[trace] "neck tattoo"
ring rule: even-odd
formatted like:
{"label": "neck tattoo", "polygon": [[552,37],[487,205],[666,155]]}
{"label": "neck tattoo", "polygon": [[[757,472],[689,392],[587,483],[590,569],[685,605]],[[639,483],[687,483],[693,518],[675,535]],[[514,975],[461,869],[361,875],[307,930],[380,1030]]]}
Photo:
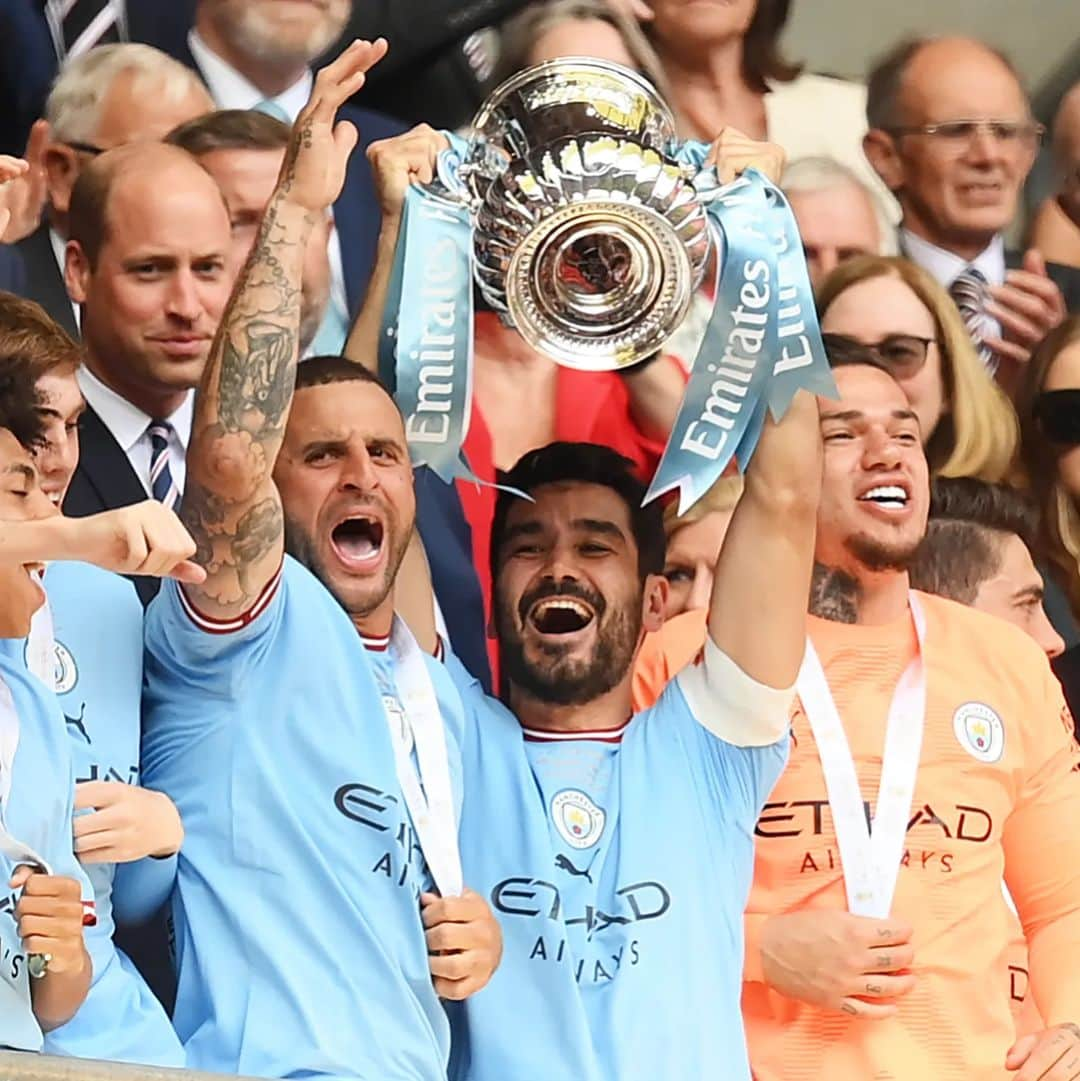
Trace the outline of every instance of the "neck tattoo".
{"label": "neck tattoo", "polygon": [[831,621],[854,624],[858,617],[859,585],[855,578],[840,569],[828,567],[815,562],[811,586],[809,610],[812,615]]}

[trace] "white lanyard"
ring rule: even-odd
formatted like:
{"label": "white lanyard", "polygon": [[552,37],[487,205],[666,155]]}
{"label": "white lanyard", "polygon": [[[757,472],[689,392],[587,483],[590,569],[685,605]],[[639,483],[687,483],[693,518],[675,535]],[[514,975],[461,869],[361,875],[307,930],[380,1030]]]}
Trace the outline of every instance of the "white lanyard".
{"label": "white lanyard", "polygon": [[868,830],[862,795],[846,734],[819,658],[809,640],[797,684],[798,693],[812,730],[822,767],[842,863],[849,911],[854,914],[884,919],[889,915],[903,852],[920,757],[926,706],[926,679],[924,659],[925,618],[916,596],[908,595],[918,643],[917,652],[897,684],[888,715],[881,775],[872,825]]}
{"label": "white lanyard", "polygon": [[[56,666],[56,658],[54,624],[49,603],[47,599],[33,615],[26,646],[26,664],[29,670],[43,682],[51,690],[55,688]],[[44,586],[43,580],[39,577],[38,582]]]}
{"label": "white lanyard", "polygon": [[11,692],[5,681],[0,680],[0,849],[15,865],[28,864],[40,869],[47,874],[52,873],[47,862],[32,849],[11,835],[7,830],[4,813],[11,787],[13,766],[20,735],[19,720]]}
{"label": "white lanyard", "polygon": [[[463,891],[463,880],[443,719],[424,655],[412,633],[401,618],[395,615],[390,643],[394,656],[394,680],[404,715],[402,723],[387,709],[387,716],[395,751],[396,771],[421,848],[440,894],[444,896],[459,896]],[[411,753],[415,746],[419,775]]]}

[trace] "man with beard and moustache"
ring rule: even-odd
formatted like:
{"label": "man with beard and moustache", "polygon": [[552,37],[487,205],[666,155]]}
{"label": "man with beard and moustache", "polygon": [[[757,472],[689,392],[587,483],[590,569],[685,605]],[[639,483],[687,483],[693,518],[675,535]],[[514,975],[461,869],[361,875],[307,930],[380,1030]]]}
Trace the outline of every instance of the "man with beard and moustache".
{"label": "man with beard and moustache", "polygon": [[[273,192],[291,133],[288,126],[273,117],[254,110],[221,110],[198,118],[174,130],[166,140],[190,153],[217,182],[230,212],[234,256],[237,267],[242,266],[253,245],[263,213]],[[472,538],[455,485],[444,482],[428,468],[414,471],[417,529],[426,538],[432,578],[446,634],[455,652],[487,688],[491,684],[481,589],[472,562]],[[326,256],[327,229],[331,220],[327,217],[316,223],[306,249],[302,282],[299,348],[302,356],[325,354],[324,341],[317,337],[329,295],[329,267]],[[351,366],[329,365],[333,369],[352,379]],[[302,371],[297,389],[307,385]]]}
{"label": "man with beard and moustache", "polygon": [[[1004,621],[939,597],[910,591],[907,568],[925,533],[929,500],[928,473],[916,417],[893,377],[866,353],[834,370],[841,400],[820,405],[825,467],[818,523],[807,657],[799,677],[791,758],[757,824],[755,884],[747,908],[743,1010],[753,1072],[759,1081],[888,1078],[898,1081],[1002,1081],[1069,1081],[1080,1068],[1080,891],[1080,793],[1072,721],[1043,651],[1029,635]],[[1001,889],[1002,873],[1022,921],[1029,952],[1030,986],[1046,1028],[1018,1039],[1010,1010],[1007,969],[1014,925]]]}
{"label": "man with beard and moustache", "polygon": [[815,401],[801,392],[781,423],[767,423],[715,571],[705,646],[653,709],[631,716],[631,667],[643,634],[663,621],[665,540],[660,505],[642,506],[645,490],[629,460],[597,444],[554,443],[525,455],[504,478],[491,531],[495,622],[504,665],[507,706],[485,695],[452,656],[446,660],[466,704],[461,852],[470,881],[489,896],[502,925],[506,952],[488,992],[452,1007],[452,1079],[490,1081],[527,1076],[603,1081],[613,1078],[750,1076],[739,1008],[743,909],[752,874],[752,827],[785,761],[793,685],[802,656],[821,458]]}
{"label": "man with beard and moustache", "polygon": [[439,998],[463,997],[484,985],[499,958],[499,931],[481,897],[461,889],[456,840],[455,746],[460,733],[460,701],[438,662],[425,658],[395,611],[391,587],[412,533],[415,506],[403,422],[387,393],[366,378],[304,388],[293,406],[304,252],[312,230],[338,194],[357,135],[348,122],[333,127],[337,111],[387,49],[380,42],[356,42],[317,75],[309,104],[301,111],[278,181],[197,391],[183,512],[208,576],[201,586],[163,589],[147,612],[143,781],[171,795],[186,824],[173,905],[179,983],[174,1021],[192,1068],[275,1077],[441,1081],[445,1075],[450,1030]]}

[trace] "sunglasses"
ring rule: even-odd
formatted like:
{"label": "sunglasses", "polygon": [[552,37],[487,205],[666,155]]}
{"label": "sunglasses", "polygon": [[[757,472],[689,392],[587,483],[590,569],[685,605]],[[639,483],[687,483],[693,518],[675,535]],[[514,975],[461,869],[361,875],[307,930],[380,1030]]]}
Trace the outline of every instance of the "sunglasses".
{"label": "sunglasses", "polygon": [[865,344],[892,373],[898,379],[910,378],[919,372],[926,363],[929,346],[936,339],[903,334],[891,334],[877,342]]}
{"label": "sunglasses", "polygon": [[1052,442],[1067,445],[1080,445],[1080,389],[1064,389],[1044,392],[1039,395],[1034,404],[1034,413],[1046,438]]}

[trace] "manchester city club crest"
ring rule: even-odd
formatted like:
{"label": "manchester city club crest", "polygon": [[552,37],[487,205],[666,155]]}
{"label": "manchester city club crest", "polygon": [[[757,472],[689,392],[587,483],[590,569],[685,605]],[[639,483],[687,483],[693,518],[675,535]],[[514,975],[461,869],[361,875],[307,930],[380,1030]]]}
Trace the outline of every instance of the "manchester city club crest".
{"label": "manchester city club crest", "polygon": [[66,693],[74,688],[78,680],[78,671],[74,658],[65,645],[55,640],[54,675],[55,693],[60,694]]}
{"label": "manchester city club crest", "polygon": [[551,801],[551,815],[556,828],[567,844],[576,849],[588,849],[601,839],[606,819],[605,812],[594,803],[584,792],[574,789],[561,790]]}
{"label": "manchester city club crest", "polygon": [[959,706],[954,713],[953,722],[954,732],[961,746],[976,759],[985,763],[993,763],[1000,759],[1004,750],[1004,728],[1002,720],[992,708],[980,702],[967,702]]}

